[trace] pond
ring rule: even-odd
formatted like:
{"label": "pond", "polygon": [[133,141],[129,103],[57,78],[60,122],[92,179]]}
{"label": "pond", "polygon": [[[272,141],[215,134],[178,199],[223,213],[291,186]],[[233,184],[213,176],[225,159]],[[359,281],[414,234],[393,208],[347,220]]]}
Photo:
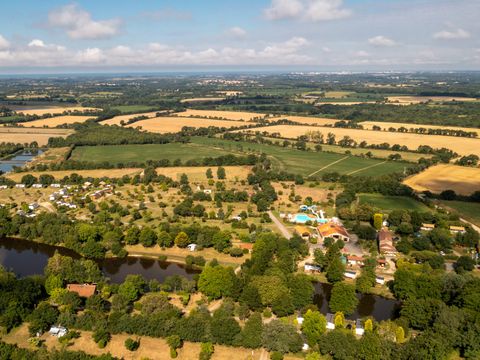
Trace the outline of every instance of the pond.
{"label": "pond", "polygon": [[15,166],[20,167],[24,165],[31,160],[42,153],[42,151],[37,149],[32,150],[24,150],[15,154],[9,158],[5,158],[5,160],[0,160],[0,172],[6,173],[7,172],[12,171]]}
{"label": "pond", "polygon": [[[67,249],[33,242],[26,240],[8,238],[0,239],[0,264],[8,270],[13,271],[19,277],[42,274],[49,258],[57,251],[62,255],[76,258],[80,258],[79,254]],[[128,274],[138,274],[149,280],[156,279],[161,282],[168,276],[175,275],[180,275],[191,279],[199,270],[189,269],[180,264],[165,262],[161,262],[157,260],[151,259],[132,257],[127,257],[122,259],[115,258],[98,261],[99,266],[102,270],[105,276],[115,283],[121,283]]]}

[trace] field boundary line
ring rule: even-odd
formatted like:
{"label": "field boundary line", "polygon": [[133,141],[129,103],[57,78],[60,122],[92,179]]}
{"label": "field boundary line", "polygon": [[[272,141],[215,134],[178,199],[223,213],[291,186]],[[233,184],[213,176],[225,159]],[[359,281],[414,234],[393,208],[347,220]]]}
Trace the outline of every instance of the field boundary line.
{"label": "field boundary line", "polygon": [[309,177],[325,169],[342,161],[350,157],[351,156],[346,156],[329,164],[315,171],[307,176],[308,177]]}
{"label": "field boundary line", "polygon": [[388,162],[386,159],[385,161],[375,164],[359,169],[348,173],[345,175],[351,175],[368,169],[384,164]]}

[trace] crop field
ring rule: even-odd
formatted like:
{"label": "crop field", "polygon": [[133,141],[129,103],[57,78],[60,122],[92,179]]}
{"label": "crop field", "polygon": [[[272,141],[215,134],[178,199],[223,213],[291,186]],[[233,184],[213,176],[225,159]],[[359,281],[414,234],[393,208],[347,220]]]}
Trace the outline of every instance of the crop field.
{"label": "crop field", "polygon": [[43,146],[47,144],[50,137],[65,137],[73,133],[74,130],[64,129],[30,128],[0,127],[0,142],[29,143],[35,141],[40,145],[38,146]]}
{"label": "crop field", "polygon": [[[165,167],[155,169],[157,173],[171,178],[175,180],[180,180],[181,174],[186,174],[190,181],[207,181],[206,172],[209,168],[212,170],[213,179],[217,179],[217,169],[219,168],[214,166],[210,167]],[[226,173],[226,179],[229,180],[237,178],[239,180],[245,180],[250,172],[251,166],[224,166]]]}
{"label": "crop field", "polygon": [[359,194],[358,196],[360,204],[369,204],[380,209],[384,211],[399,210],[404,210],[424,212],[431,210],[427,206],[420,202],[408,197],[400,196],[387,196],[379,194]]}
{"label": "crop field", "polygon": [[100,124],[105,125],[120,125],[123,120],[126,124],[130,119],[135,118],[141,116],[147,116],[148,118],[152,118],[156,117],[157,111],[153,111],[155,112],[138,113],[126,115],[122,115],[116,116],[110,119],[105,120],[100,122]]}
{"label": "crop field", "polygon": [[433,166],[422,172],[404,180],[404,184],[405,184],[418,191],[430,191],[434,193],[439,193],[445,190],[453,190],[458,194],[465,195],[469,195],[475,191],[480,190],[480,168],[465,167],[448,164],[443,164],[439,165]]}
{"label": "crop field", "polygon": [[241,121],[250,121],[262,118],[266,116],[266,114],[260,113],[247,112],[235,111],[229,111],[207,110],[200,110],[188,109],[188,110],[181,112],[175,114],[175,115],[185,117],[191,117],[212,118],[232,120]]}
{"label": "crop field", "polygon": [[120,178],[126,175],[133,176],[141,173],[144,169],[136,168],[124,168],[122,169],[105,169],[83,170],[69,170],[53,171],[31,172],[33,171],[18,173],[10,173],[6,175],[6,177],[16,182],[20,182],[22,177],[27,173],[32,175],[38,178],[41,174],[48,174],[54,176],[55,179],[59,180],[74,173],[86,177],[100,178],[104,177],[115,178]]}
{"label": "crop field", "polygon": [[323,152],[303,151],[289,148],[244,142],[233,142],[221,139],[203,138],[197,137],[192,139],[192,143],[211,147],[215,149],[221,149],[235,153],[254,153],[258,154],[263,153],[267,154],[273,164],[277,169],[300,174],[304,176],[309,176],[320,175],[327,172],[337,172],[341,174],[346,174],[360,176],[378,176],[394,172],[403,172],[405,166],[409,167],[407,163],[387,161],[363,158],[341,154]]}
{"label": "crop field", "polygon": [[221,101],[225,99],[224,97],[203,97],[199,98],[188,98],[180,100],[181,103],[186,103],[203,102],[209,102]]}
{"label": "crop field", "polygon": [[280,116],[267,119],[270,121],[277,121],[282,119],[286,119],[300,124],[313,125],[318,125],[323,126],[328,125],[332,125],[341,120],[337,119],[325,118],[317,117],[295,116],[286,115],[284,116]]}
{"label": "crop field", "polygon": [[26,122],[21,123],[22,126],[27,127],[34,127],[38,128],[47,127],[56,127],[60,125],[67,124],[80,123],[84,122],[89,119],[94,119],[96,116],[80,116],[68,115],[59,116],[50,118],[42,119]]}
{"label": "crop field", "polygon": [[129,113],[134,113],[138,112],[139,113],[144,112],[148,112],[156,110],[156,106],[146,105],[119,105],[115,106],[112,106],[112,109],[122,111],[120,112]]}
{"label": "crop field", "polygon": [[168,144],[125,145],[97,146],[88,146],[76,147],[71,156],[71,160],[84,161],[104,162],[106,161],[114,163],[143,162],[150,160],[168,159],[172,161],[179,159],[183,161],[198,159],[205,157],[217,157],[231,153],[230,151],[194,144],[187,144],[172,143]]}
{"label": "crop field", "polygon": [[395,103],[399,104],[404,105],[416,104],[429,101],[438,102],[461,101],[465,101],[469,102],[478,100],[476,98],[466,97],[461,97],[439,96],[389,96],[387,102],[390,103]]}
{"label": "crop field", "polygon": [[158,133],[162,133],[179,132],[185,126],[197,128],[204,127],[221,127],[230,128],[245,125],[237,121],[227,120],[215,120],[203,118],[170,117],[158,117],[150,119],[142,120],[126,126],[135,128],[140,127],[146,131]]}
{"label": "crop field", "polygon": [[62,114],[66,111],[70,112],[79,111],[97,110],[96,108],[84,107],[54,107],[50,108],[46,107],[41,107],[43,108],[27,109],[21,109],[15,110],[19,113],[22,113],[26,115],[39,115],[39,116],[47,114]]}
{"label": "crop field", "polygon": [[455,201],[447,201],[441,200],[441,204],[459,213],[461,217],[479,226],[480,226],[480,203],[471,202]]}
{"label": "crop field", "polygon": [[379,126],[383,130],[388,130],[389,128],[393,128],[397,129],[401,127],[404,127],[408,129],[413,128],[437,129],[446,129],[463,131],[470,132],[475,132],[480,136],[480,129],[464,127],[450,126],[427,125],[421,124],[399,123],[388,122],[368,121],[360,122],[359,125],[362,125],[364,129],[371,130],[375,126]]}
{"label": "crop field", "polygon": [[[475,154],[480,156],[480,139],[456,137],[449,137],[438,135],[425,135],[410,133],[388,132],[339,128],[281,125],[274,126],[255,128],[254,132],[278,133],[282,137],[295,139],[302,135],[306,135],[308,132],[315,131],[321,133],[326,138],[329,132],[335,134],[337,141],[342,139],[345,135],[358,142],[365,141],[369,144],[378,144],[387,143],[391,145],[398,144],[407,146],[411,150],[417,149],[421,145],[428,145],[434,148],[439,148],[446,147],[456,152],[461,155]],[[243,132],[249,130],[237,130]]]}

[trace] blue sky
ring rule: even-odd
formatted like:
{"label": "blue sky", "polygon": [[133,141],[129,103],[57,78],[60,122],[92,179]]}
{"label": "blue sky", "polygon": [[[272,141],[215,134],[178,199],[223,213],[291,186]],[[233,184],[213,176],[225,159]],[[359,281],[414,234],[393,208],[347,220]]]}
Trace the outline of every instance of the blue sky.
{"label": "blue sky", "polygon": [[2,4],[0,15],[0,72],[42,70],[48,72],[64,69],[93,70],[142,70],[223,68],[242,69],[260,68],[310,70],[478,70],[480,66],[480,44],[478,37],[480,30],[480,1],[476,0],[239,0],[180,0],[174,1],[152,0],[80,0],[73,2],[57,0],[42,1],[32,0],[18,0]]}

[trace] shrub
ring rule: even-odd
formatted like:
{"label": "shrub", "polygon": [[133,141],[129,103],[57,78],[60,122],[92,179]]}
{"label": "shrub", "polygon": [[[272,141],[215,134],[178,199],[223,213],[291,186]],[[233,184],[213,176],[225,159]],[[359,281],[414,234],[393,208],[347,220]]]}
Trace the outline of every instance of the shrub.
{"label": "shrub", "polygon": [[138,340],[134,340],[131,338],[129,338],[125,340],[125,346],[127,350],[132,351],[132,352],[137,350],[138,349],[140,345],[140,341]]}
{"label": "shrub", "polygon": [[235,257],[239,257],[243,256],[244,253],[242,249],[237,247],[232,247],[229,251],[230,256]]}
{"label": "shrub", "polygon": [[111,338],[111,334],[104,329],[98,329],[93,333],[92,337],[94,341],[98,344],[99,348],[104,348],[110,340]]}
{"label": "shrub", "polygon": [[199,360],[210,360],[214,352],[214,347],[212,343],[208,342],[206,343],[201,343],[201,351],[199,355]]}

